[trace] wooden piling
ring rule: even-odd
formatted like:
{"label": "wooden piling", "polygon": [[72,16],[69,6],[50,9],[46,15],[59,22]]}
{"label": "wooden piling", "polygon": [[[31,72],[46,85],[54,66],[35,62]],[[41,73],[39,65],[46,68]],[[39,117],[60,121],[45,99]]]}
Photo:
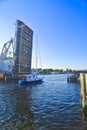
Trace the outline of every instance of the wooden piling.
{"label": "wooden piling", "polygon": [[85,74],[85,106],[87,106],[87,74]]}
{"label": "wooden piling", "polygon": [[85,82],[86,92],[87,94],[87,74],[85,74]]}
{"label": "wooden piling", "polygon": [[87,107],[87,74],[80,73],[80,88],[81,96],[82,108],[85,109],[83,108]]}

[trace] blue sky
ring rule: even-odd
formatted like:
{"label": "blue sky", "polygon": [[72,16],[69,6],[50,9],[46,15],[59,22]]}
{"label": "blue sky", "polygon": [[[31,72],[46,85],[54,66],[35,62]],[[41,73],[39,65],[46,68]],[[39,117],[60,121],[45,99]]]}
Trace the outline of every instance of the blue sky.
{"label": "blue sky", "polygon": [[[15,27],[14,24],[17,19],[21,20],[34,30],[33,52],[33,60],[34,62],[35,52],[34,54],[35,46],[35,37],[37,34],[38,40],[38,44],[40,52],[43,68],[60,68],[67,69],[65,68],[78,69],[87,69],[87,1],[85,0],[0,0],[0,50],[2,49],[3,43],[7,42],[10,38],[14,36]],[[32,66],[33,68],[35,64],[33,61]]]}

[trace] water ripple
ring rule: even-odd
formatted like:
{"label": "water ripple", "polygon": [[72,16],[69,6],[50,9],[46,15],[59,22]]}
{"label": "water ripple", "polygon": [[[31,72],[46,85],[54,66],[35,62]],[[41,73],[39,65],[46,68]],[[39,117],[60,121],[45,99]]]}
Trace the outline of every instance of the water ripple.
{"label": "water ripple", "polygon": [[41,84],[37,85],[25,86],[21,87],[13,84],[0,84],[0,126],[1,130],[48,130],[82,130],[83,128],[83,122],[81,118],[81,107],[80,90],[80,86],[77,84],[71,83],[67,83],[67,75],[59,74],[61,75],[48,75],[44,77],[45,82]]}

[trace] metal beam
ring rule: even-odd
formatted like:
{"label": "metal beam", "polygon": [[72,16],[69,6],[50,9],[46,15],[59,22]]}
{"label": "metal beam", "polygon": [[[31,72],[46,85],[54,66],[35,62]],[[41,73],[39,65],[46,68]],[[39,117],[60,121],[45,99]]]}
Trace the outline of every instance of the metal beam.
{"label": "metal beam", "polygon": [[12,37],[11,40],[5,43],[4,43],[1,53],[1,58],[7,57],[8,52],[11,45],[12,45],[13,53],[14,51],[13,43],[14,39]]}

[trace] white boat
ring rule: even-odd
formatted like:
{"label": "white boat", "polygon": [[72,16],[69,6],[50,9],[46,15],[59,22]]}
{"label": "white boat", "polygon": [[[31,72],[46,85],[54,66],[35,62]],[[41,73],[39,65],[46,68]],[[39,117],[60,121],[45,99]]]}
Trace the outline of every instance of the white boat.
{"label": "white boat", "polygon": [[35,75],[36,76],[32,75],[22,75],[20,80],[19,81],[19,85],[23,85],[34,84],[42,83],[43,82],[43,78],[39,77],[38,77]]}

